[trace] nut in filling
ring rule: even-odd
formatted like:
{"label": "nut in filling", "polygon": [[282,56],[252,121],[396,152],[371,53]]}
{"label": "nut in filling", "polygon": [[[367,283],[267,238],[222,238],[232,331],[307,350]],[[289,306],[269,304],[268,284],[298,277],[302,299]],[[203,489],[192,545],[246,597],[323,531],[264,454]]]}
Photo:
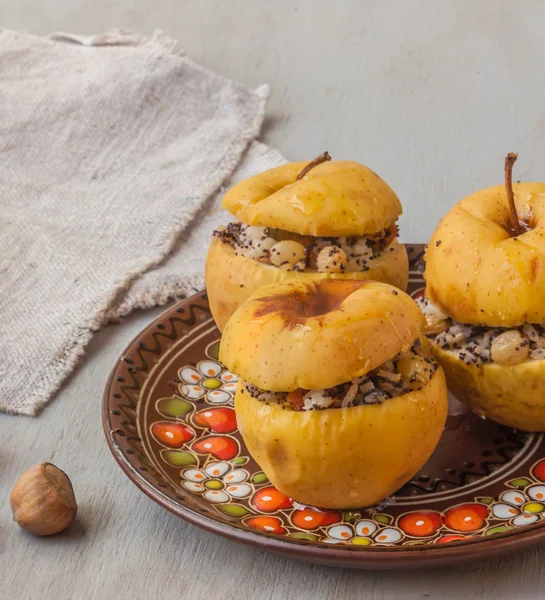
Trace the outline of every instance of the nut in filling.
{"label": "nut in filling", "polygon": [[313,390],[298,389],[291,392],[275,392],[262,390],[253,385],[245,383],[242,391],[263,402],[280,404],[283,408],[298,411],[345,408],[363,405],[380,404],[391,399],[423,388],[430,380],[438,368],[438,364],[433,359],[429,358],[419,346],[415,345],[409,351],[399,354],[372,371],[362,376],[345,383],[327,389]]}
{"label": "nut in filling", "polygon": [[441,348],[454,354],[468,365],[474,365],[478,367],[483,364],[494,363],[504,366],[513,366],[528,360],[539,360],[545,358],[545,329],[542,324],[534,324],[526,323],[522,326],[510,328],[490,327],[460,323],[451,319],[425,297],[416,301],[426,317],[427,323],[424,333]]}
{"label": "nut in filling", "polygon": [[393,225],[382,231],[362,237],[321,237],[303,236],[282,230],[263,227],[251,226],[238,222],[214,230],[214,235],[234,249],[236,255],[244,256],[282,269],[296,271],[315,270],[319,272],[334,273],[365,271],[370,270],[370,263],[389,247],[397,235],[397,226]]}

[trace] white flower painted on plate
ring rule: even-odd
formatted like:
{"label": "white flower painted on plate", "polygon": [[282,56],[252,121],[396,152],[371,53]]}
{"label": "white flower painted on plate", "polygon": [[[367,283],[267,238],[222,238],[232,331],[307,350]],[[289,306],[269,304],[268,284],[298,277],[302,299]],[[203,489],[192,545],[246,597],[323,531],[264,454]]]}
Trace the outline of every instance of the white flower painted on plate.
{"label": "white flower painted on plate", "polygon": [[203,470],[195,468],[183,469],[180,474],[183,487],[194,493],[201,494],[209,501],[215,503],[224,503],[234,499],[246,498],[252,494],[253,490],[252,486],[246,482],[249,478],[249,474],[245,469],[237,468],[233,468],[230,463],[224,461],[210,462]]}
{"label": "white flower painted on plate", "polygon": [[403,534],[399,529],[391,527],[386,527],[386,528],[379,530],[374,537],[375,543],[380,544],[393,544],[398,542],[403,538]]}
{"label": "white flower painted on plate", "polygon": [[378,526],[374,521],[364,519],[357,522],[354,526],[350,524],[339,524],[331,526],[327,530],[327,537],[322,540],[325,543],[331,544],[348,543],[352,545],[367,546],[374,543],[383,544],[394,543],[402,539],[403,535],[400,531],[395,528],[390,527],[379,530]]}
{"label": "white flower painted on plate", "polygon": [[180,393],[186,398],[192,400],[198,400],[204,397],[209,404],[225,404],[232,400],[238,381],[238,377],[226,370],[219,362],[211,360],[206,360],[198,363],[197,367],[185,367],[179,370],[178,376],[183,383],[179,387]]}
{"label": "white flower painted on plate", "polygon": [[492,505],[491,509],[494,518],[506,520],[510,519],[512,524],[516,526],[525,526],[530,525],[538,521],[543,512],[545,514],[545,498],[545,485],[537,484],[529,487],[524,491],[509,491],[502,493],[499,497],[500,501]]}
{"label": "white flower painted on plate", "polygon": [[516,517],[512,520],[513,525],[518,526],[525,526],[530,525],[534,523],[539,519],[538,515],[534,514],[523,514]]}

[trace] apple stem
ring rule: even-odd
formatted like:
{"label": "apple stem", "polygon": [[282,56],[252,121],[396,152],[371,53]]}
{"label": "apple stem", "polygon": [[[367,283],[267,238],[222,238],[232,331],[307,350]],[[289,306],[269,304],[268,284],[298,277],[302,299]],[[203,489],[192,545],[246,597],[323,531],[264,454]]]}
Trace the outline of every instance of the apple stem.
{"label": "apple stem", "polygon": [[299,173],[296,178],[296,181],[301,179],[312,169],[322,163],[331,160],[331,157],[327,151],[326,151],[307,164]]}
{"label": "apple stem", "polygon": [[509,209],[512,233],[516,236],[521,234],[525,231],[521,226],[518,216],[515,204],[512,182],[512,173],[514,164],[518,157],[518,154],[510,152],[505,159],[505,166],[504,170],[505,176],[505,186]]}

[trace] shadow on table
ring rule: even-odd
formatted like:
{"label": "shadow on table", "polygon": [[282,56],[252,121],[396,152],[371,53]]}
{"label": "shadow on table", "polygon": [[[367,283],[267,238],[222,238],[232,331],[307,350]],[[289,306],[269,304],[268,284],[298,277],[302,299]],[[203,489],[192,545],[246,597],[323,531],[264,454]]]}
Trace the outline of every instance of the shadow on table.
{"label": "shadow on table", "polygon": [[74,521],[68,529],[60,533],[54,535],[41,537],[35,536],[21,529],[21,534],[27,537],[29,541],[35,540],[35,543],[42,543],[49,546],[54,545],[61,544],[65,546],[72,543],[79,543],[80,539],[85,537],[87,530],[83,521],[78,515]]}

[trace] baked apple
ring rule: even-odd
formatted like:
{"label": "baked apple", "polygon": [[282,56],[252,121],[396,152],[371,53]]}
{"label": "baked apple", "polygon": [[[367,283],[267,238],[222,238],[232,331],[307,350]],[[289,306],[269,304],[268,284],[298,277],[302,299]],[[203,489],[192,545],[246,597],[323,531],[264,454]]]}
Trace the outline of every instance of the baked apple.
{"label": "baked apple", "polygon": [[420,303],[428,321],[424,342],[444,368],[449,385],[460,400],[468,405],[477,414],[514,428],[529,431],[545,431],[545,264],[545,183],[512,183],[511,174],[516,155],[511,154],[506,158],[505,184],[484,189],[462,200],[442,219],[429,244],[426,257],[426,298]]}
{"label": "baked apple", "polygon": [[240,378],[235,397],[235,407],[239,429],[250,453],[276,488],[301,503],[328,508],[362,507],[372,505],[393,493],[413,476],[429,458],[441,435],[447,414],[447,390],[442,369],[417,344],[424,318],[417,306],[406,294],[387,284],[366,280],[323,279],[315,281],[302,280],[263,286],[239,307],[227,324],[221,341],[220,358]]}
{"label": "baked apple", "polygon": [[400,202],[393,190],[377,175],[367,167],[352,161],[329,161],[329,155],[325,153],[310,163],[290,163],[264,172],[235,185],[224,197],[222,206],[239,220],[215,231],[206,262],[205,279],[212,315],[221,331],[235,310],[251,293],[262,285],[296,280],[317,281],[329,278],[346,279],[372,279],[387,282],[405,291],[408,279],[408,260],[404,246],[398,243],[396,222],[402,211]]}

